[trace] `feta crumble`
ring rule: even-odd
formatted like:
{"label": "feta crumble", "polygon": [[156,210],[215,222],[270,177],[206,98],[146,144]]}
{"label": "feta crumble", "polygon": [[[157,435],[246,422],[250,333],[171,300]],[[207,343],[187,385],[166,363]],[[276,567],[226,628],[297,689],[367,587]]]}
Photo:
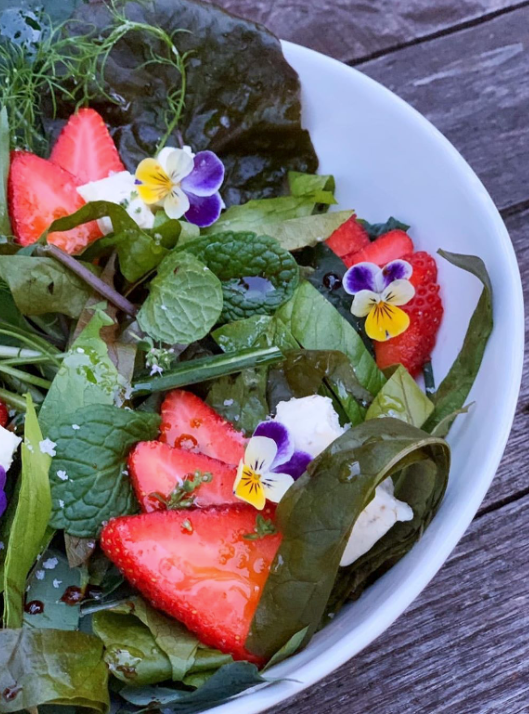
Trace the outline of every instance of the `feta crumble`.
{"label": "feta crumble", "polygon": [[81,427],[80,426],[76,424],[72,424],[72,429],[75,430],[79,430]]}
{"label": "feta crumble", "polygon": [[316,457],[335,440],[344,433],[345,429],[340,426],[339,420],[330,398],[317,395],[300,398],[293,398],[288,401],[278,402],[275,420],[287,427],[294,442],[295,449],[309,453],[312,457]]}
{"label": "feta crumble", "polygon": [[53,582],[53,587],[57,589],[58,589],[60,585],[61,585],[63,581],[62,580],[54,579]]}
{"label": "feta crumble", "polygon": [[44,569],[53,569],[57,566],[59,562],[57,558],[56,557],[52,557],[43,562],[43,565],[42,563]]}
{"label": "feta crumble", "polygon": [[45,571],[43,570],[38,570],[35,572],[35,576],[37,580],[43,580],[45,576]]}
{"label": "feta crumble", "polygon": [[64,470],[61,470],[57,471],[57,477],[62,481],[67,481],[69,478],[67,474]]}
{"label": "feta crumble", "polygon": [[47,438],[39,442],[39,448],[42,454],[46,454],[52,457],[56,456],[56,452],[55,447],[58,445],[50,439]]}

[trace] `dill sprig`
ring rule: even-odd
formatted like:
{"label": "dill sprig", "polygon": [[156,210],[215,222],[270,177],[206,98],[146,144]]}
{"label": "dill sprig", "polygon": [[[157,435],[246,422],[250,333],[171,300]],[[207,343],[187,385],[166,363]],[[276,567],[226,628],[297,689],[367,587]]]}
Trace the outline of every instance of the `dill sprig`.
{"label": "dill sprig", "polygon": [[0,43],[0,105],[6,107],[9,117],[12,145],[42,154],[49,148],[43,122],[42,99],[47,96],[51,103],[52,117],[56,117],[59,101],[67,101],[77,108],[87,105],[95,99],[121,105],[124,99],[113,93],[106,80],[106,68],[112,49],[130,33],[139,33],[158,39],[165,51],[158,54],[150,47],[150,58],[137,68],[153,65],[169,66],[175,70],[175,90],[168,94],[165,100],[167,105],[162,117],[166,129],[156,149],[161,150],[178,125],[185,106],[187,53],[181,54],[176,45],[176,35],[183,30],[176,30],[170,34],[160,27],[130,20],[121,8],[119,0],[111,0],[108,6],[112,21],[103,35],[94,27],[75,20],[70,20],[54,26],[51,19],[45,12],[27,12],[23,15],[32,28],[38,28],[37,39],[13,39],[5,36]]}

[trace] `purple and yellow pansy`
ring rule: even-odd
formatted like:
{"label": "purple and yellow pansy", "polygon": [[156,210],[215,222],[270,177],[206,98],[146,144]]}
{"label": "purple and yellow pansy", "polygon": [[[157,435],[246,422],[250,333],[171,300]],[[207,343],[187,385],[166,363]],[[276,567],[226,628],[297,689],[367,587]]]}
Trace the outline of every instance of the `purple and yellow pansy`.
{"label": "purple and yellow pansy", "polygon": [[0,517],[3,515],[7,507],[7,497],[5,492],[6,478],[6,472],[4,468],[0,465]]}
{"label": "purple and yellow pansy", "polygon": [[382,342],[401,334],[409,327],[410,319],[406,312],[398,307],[406,304],[414,297],[415,289],[409,281],[413,271],[412,266],[406,260],[394,260],[382,268],[372,263],[364,262],[356,264],[345,273],[343,280],[344,291],[354,296],[350,312],[357,317],[366,317],[365,327],[366,333],[371,339]]}
{"label": "purple and yellow pansy", "polygon": [[294,481],[302,475],[312,458],[308,453],[294,450],[294,444],[287,428],[277,421],[267,421],[259,424],[246,447],[244,457],[239,464],[234,485],[234,495],[259,510],[264,508],[267,500],[278,503]]}

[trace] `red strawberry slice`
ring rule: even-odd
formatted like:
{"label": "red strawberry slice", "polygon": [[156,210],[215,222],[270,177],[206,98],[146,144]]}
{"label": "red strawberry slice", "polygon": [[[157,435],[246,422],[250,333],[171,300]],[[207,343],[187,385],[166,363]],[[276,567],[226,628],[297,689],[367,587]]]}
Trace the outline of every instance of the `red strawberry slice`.
{"label": "red strawberry slice", "polygon": [[114,142],[103,119],[94,109],[84,108],[71,116],[58,138],[50,157],[53,162],[77,177],[82,184],[108,177],[111,172],[119,172],[125,170]]}
{"label": "red strawberry slice", "polygon": [[[18,242],[25,246],[36,242],[55,219],[71,214],[83,206],[85,202],[77,191],[78,181],[75,177],[60,167],[31,153],[18,151],[12,153],[8,185],[9,210],[13,231]],[[69,253],[77,253],[102,235],[96,222],[91,222],[68,231],[49,233],[48,241]]]}
{"label": "red strawberry slice", "polygon": [[370,262],[382,267],[393,260],[400,259],[413,252],[414,246],[409,236],[403,230],[395,229],[381,236],[362,249],[356,252],[343,257],[344,262],[348,268],[360,262]]}
{"label": "red strawberry slice", "polygon": [[243,458],[246,440],[242,434],[197,396],[189,392],[177,389],[169,393],[162,405],[161,414],[162,419],[160,440],[173,446],[203,454],[231,465],[238,465],[239,461]]}
{"label": "red strawberry slice", "polygon": [[2,402],[0,400],[0,427],[6,427],[7,424],[9,420],[9,415],[7,406]]}
{"label": "red strawberry slice", "polygon": [[157,441],[139,442],[129,456],[128,462],[133,486],[143,511],[148,512],[165,509],[162,500],[152,495],[156,493],[166,499],[170,496],[174,489],[188,479],[193,480],[196,472],[211,474],[212,481],[204,482],[189,494],[193,506],[200,507],[228,504],[240,504],[233,494],[233,486],[236,476],[236,469],[222,462],[202,454],[198,454]]}
{"label": "red strawberry slice", "polygon": [[434,258],[426,252],[421,251],[404,257],[413,267],[413,273],[410,279],[416,290],[414,298],[401,308],[410,315],[410,325],[406,331],[400,335],[385,342],[374,342],[376,359],[379,368],[383,369],[396,364],[401,364],[409,371],[412,376],[417,376],[421,371],[425,363],[429,360],[434,347],[444,311],[442,301],[439,293],[440,288],[437,282],[437,266]]}
{"label": "red strawberry slice", "polygon": [[370,242],[367,232],[357,220],[355,214],[333,232],[331,236],[326,240],[326,244],[341,258],[347,255],[355,253],[368,246]]}
{"label": "red strawberry slice", "polygon": [[[207,645],[233,655],[236,660],[245,659],[262,665],[262,660],[246,651],[244,645],[272,563],[281,542],[281,536],[277,534],[247,541],[243,536],[255,532],[257,512],[253,507],[242,505],[184,511],[172,510],[112,519],[102,531],[101,545],[108,558],[113,561],[126,577],[155,607],[180,620]],[[273,518],[274,510],[268,507],[263,513],[265,518]]]}

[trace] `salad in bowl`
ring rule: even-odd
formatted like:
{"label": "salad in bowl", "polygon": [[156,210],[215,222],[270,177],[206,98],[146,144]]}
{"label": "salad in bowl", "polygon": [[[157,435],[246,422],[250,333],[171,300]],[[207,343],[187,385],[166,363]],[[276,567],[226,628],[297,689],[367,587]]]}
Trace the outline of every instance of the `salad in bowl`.
{"label": "salad in bowl", "polygon": [[[284,58],[278,40],[265,29],[195,0],[174,0],[73,3],[75,9],[50,0],[43,6],[0,4],[0,587],[3,603],[0,636],[0,712],[67,707],[100,712],[203,711],[251,689],[276,682],[272,666],[306,647],[314,634],[411,550],[438,512],[450,474],[449,428],[471,406],[466,402],[492,330],[492,292],[486,267],[480,257],[414,247],[413,228],[393,216],[358,216],[353,207],[336,205],[334,177],[318,173],[318,158],[302,122],[299,79]],[[430,360],[445,309],[436,265],[443,259],[481,280],[482,292],[452,368],[438,384]]]}

